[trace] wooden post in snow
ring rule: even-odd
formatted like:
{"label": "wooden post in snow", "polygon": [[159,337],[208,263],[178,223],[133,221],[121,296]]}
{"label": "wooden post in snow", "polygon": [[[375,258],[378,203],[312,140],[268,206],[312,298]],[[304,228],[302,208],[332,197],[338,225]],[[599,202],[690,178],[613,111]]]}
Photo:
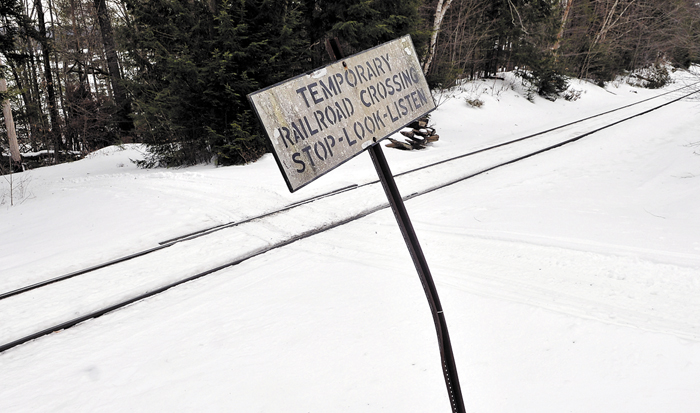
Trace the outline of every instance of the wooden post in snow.
{"label": "wooden post in snow", "polygon": [[[21,156],[19,150],[16,133],[11,107],[9,99],[3,99],[2,102],[3,112],[8,138],[12,163],[16,165],[21,165]],[[7,92],[7,82],[3,75],[0,79],[0,93],[4,93]],[[4,67],[1,56],[0,58],[0,70]]]}

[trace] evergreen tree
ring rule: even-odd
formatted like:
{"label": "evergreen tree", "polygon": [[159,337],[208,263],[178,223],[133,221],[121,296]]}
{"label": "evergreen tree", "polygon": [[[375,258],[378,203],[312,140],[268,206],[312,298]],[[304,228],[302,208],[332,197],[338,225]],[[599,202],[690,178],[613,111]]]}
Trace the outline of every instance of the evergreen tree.
{"label": "evergreen tree", "polygon": [[[516,72],[528,86],[529,98],[535,93],[547,99],[554,100],[567,89],[567,82],[560,64],[557,60],[553,48],[557,41],[558,21],[557,9],[548,0],[531,0],[527,1],[511,2],[511,19],[515,28],[513,35],[517,36],[517,40],[513,40],[513,51],[512,56],[513,66],[517,68]],[[515,3],[519,6],[516,10]]]}
{"label": "evergreen tree", "polygon": [[318,66],[329,59],[325,53],[324,43],[327,38],[338,37],[346,55],[356,53],[407,34],[411,35],[417,51],[421,53],[426,49],[429,38],[429,33],[426,29],[419,12],[423,0],[307,0],[306,5],[307,22],[311,45],[315,46],[313,58],[314,66]]}
{"label": "evergreen tree", "polygon": [[208,162],[214,155],[219,164],[243,163],[255,160],[266,151],[266,143],[246,100],[246,94],[288,77],[304,68],[302,52],[306,43],[297,2],[286,0],[225,0],[216,2],[192,0],[156,0],[142,1],[130,0],[129,8],[134,17],[133,28],[127,35],[137,73],[130,85],[135,97],[135,123],[139,134],[151,147],[152,156],[143,164],[172,166]]}
{"label": "evergreen tree", "polygon": [[342,0],[338,1],[318,1],[320,12],[317,17],[323,24],[330,35],[339,37],[356,51],[362,50],[393,39],[402,35],[415,31],[419,19],[418,10],[419,1],[415,0],[402,1],[398,0]]}
{"label": "evergreen tree", "polygon": [[301,2],[297,0],[128,0],[129,11],[133,18],[132,27],[124,34],[137,72],[129,86],[134,96],[134,113],[137,132],[150,147],[152,155],[142,165],[147,166],[161,165],[170,166],[207,162],[214,156],[219,164],[237,164],[255,160],[267,150],[266,141],[246,99],[247,94],[313,68],[328,58],[321,54],[323,40],[331,36],[338,36],[346,47],[346,53],[357,52],[408,33],[418,33],[419,41],[427,36],[418,30],[420,0],[320,0]]}

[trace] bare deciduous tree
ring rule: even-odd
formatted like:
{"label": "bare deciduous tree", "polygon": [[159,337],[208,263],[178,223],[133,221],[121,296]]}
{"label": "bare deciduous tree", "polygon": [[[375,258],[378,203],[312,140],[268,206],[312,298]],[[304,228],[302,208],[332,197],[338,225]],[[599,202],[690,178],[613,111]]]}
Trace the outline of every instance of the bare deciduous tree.
{"label": "bare deciduous tree", "polygon": [[432,28],[432,32],[428,50],[423,68],[424,73],[428,72],[433,59],[438,36],[444,17],[451,5],[453,0],[447,0],[446,4],[443,0],[438,0],[437,4]]}

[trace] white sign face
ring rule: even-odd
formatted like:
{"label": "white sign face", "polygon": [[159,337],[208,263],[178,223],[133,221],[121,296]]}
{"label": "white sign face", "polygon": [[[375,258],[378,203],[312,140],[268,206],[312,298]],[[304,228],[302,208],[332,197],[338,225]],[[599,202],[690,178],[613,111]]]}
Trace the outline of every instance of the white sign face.
{"label": "white sign face", "polygon": [[408,124],[436,108],[409,35],[341,60],[312,72],[288,80],[268,88],[247,95],[272,143],[275,157],[289,188],[293,192],[355,156],[371,145],[389,136]]}

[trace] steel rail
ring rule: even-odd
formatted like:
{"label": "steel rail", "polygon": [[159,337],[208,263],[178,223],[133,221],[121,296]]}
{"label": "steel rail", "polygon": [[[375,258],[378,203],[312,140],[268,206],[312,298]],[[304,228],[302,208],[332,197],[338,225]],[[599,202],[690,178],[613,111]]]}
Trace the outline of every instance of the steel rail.
{"label": "steel rail", "polygon": [[230,262],[185,278],[104,308],[75,318],[29,335],[5,344],[0,345],[0,353],[17,346],[41,337],[58,331],[67,329],[88,320],[100,317],[105,314],[122,308],[126,306],[164,292],[172,288],[239,264],[250,259],[298,241],[362,218],[384,208],[388,207],[388,204],[382,204],[358,214],[339,221],[322,226],[293,236],[243,257]]}
{"label": "steel rail", "polygon": [[700,90],[696,90],[681,97],[672,100],[663,104],[638,113],[574,137],[549,146],[519,157],[498,164],[467,175],[418,192],[413,193],[406,198],[409,199],[429,193],[482,174],[504,166],[506,166],[520,161],[549,151],[577,141],[591,135],[619,124],[643,115],[647,114],[684,99],[695,94],[700,93]]}
{"label": "steel rail", "polygon": [[[0,300],[4,299],[55,283],[62,281],[149,254],[169,247],[181,242],[190,240],[222,230],[240,225],[279,213],[331,196],[348,191],[379,183],[378,179],[359,185],[355,184],[331,191],[293,203],[279,209],[241,220],[218,225],[193,232],[160,242],[158,246],[143,250],[73,272],[55,277],[9,291],[0,294]],[[445,159],[395,174],[395,178],[446,163],[516,143],[539,136],[621,110],[691,87],[700,83],[696,82],[677,89],[657,95],[613,109],[567,123],[529,135]],[[696,91],[670,102],[673,103],[698,92]],[[408,197],[417,196],[416,194],[412,194]]]}
{"label": "steel rail", "polygon": [[[0,353],[48,334],[69,328],[88,320],[99,317],[110,312],[114,311],[141,300],[154,296],[177,286],[211,274],[274,250],[365,217],[373,213],[390,207],[389,203],[385,202],[352,216],[293,236],[243,257],[230,262],[166,285],[118,303],[59,324],[5,344],[0,345]],[[588,132],[502,163],[492,166],[470,174],[403,197],[404,201],[441,189],[482,174],[520,161],[568,144],[572,143],[606,129],[619,124],[662,108],[700,92],[697,90],[663,104],[625,118]],[[256,218],[251,218],[245,222],[258,220],[273,214],[275,212]],[[310,198],[307,202],[313,202],[314,198]],[[286,209],[292,209],[289,205]]]}
{"label": "steel rail", "polygon": [[[700,83],[699,81],[668,92],[667,92],[626,105],[590,116],[557,126],[552,128],[519,138],[484,148],[471,152],[459,155],[429,164],[416,168],[396,175],[394,176],[399,176],[435,166],[452,161],[483,152],[515,143],[552,132],[570,126],[608,114],[634,106],[682,90]],[[698,92],[697,91],[690,94],[691,95]]]}
{"label": "steel rail", "polygon": [[174,238],[166,241],[160,242],[158,246],[143,250],[73,272],[42,281],[6,292],[0,294],[0,300],[4,299],[39,288],[58,282],[120,263],[152,253],[172,246],[180,242],[191,240],[230,227],[247,223],[254,220],[264,218],[317,200],[343,192],[353,189],[358,185],[353,185],[335,190],[291,204],[283,208],[239,221],[223,224]]}

